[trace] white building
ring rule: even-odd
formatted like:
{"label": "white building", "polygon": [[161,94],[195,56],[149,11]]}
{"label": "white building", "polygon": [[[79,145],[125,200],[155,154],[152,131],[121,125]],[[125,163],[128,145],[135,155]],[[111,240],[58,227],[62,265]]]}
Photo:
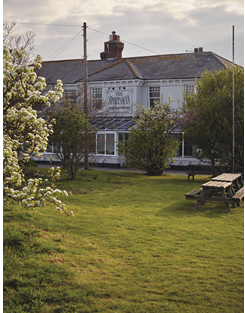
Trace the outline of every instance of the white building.
{"label": "white building", "polygon": [[[231,62],[219,56],[212,52],[203,51],[203,48],[195,48],[193,53],[187,53],[127,58],[122,58],[122,52],[124,45],[120,40],[121,37],[112,32],[110,39],[104,46],[104,50],[100,55],[101,60],[88,60],[88,85],[91,96],[95,98],[99,108],[104,102],[107,108],[111,109],[111,114],[105,118],[98,118],[96,122],[99,128],[97,136],[97,141],[96,162],[99,166],[110,167],[122,167],[123,161],[117,152],[117,141],[121,140],[123,134],[127,133],[127,127],[133,125],[132,116],[134,112],[134,103],[138,102],[147,107],[153,105],[154,101],[160,100],[161,94],[166,102],[170,94],[173,101],[171,107],[178,107],[181,103],[183,99],[183,92],[193,92],[195,79],[200,79],[202,74],[206,70],[220,70],[228,66]],[[72,96],[83,82],[84,78],[84,59],[76,59],[74,60],[46,61],[42,63],[42,68],[37,74],[46,78],[47,85],[52,86],[60,78],[64,85],[64,89]],[[191,146],[184,142],[183,138],[176,156],[174,166],[181,167],[200,162],[192,154],[192,150]],[[52,153],[52,146],[44,154],[43,161],[47,161]],[[115,107],[117,114],[114,114]]]}

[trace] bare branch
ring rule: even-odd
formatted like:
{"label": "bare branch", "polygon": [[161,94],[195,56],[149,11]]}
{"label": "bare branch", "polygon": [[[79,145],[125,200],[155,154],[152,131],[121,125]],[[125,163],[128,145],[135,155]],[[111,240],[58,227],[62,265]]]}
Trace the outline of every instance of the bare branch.
{"label": "bare branch", "polygon": [[15,20],[10,22],[4,21],[3,24],[3,44],[7,46],[10,50],[10,51],[15,49],[20,50],[26,49],[25,50],[27,54],[22,60],[13,60],[14,63],[23,64],[28,64],[32,62],[34,58],[34,51],[35,47],[34,43],[35,33],[32,31],[26,31],[25,35],[11,35],[14,31],[14,27],[15,27],[17,23]]}
{"label": "bare branch", "polygon": [[3,22],[3,43],[6,44],[6,41],[9,35],[13,32],[13,28],[14,28],[17,22],[15,20],[10,22],[4,21]]}

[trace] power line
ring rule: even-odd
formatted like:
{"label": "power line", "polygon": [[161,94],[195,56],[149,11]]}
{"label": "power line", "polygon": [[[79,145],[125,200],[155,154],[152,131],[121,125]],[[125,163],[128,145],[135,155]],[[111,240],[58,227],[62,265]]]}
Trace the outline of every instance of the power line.
{"label": "power line", "polygon": [[108,34],[106,34],[102,32],[91,28],[87,26],[87,28],[91,30],[99,33],[107,36],[108,38]]}
{"label": "power line", "polygon": [[145,50],[148,51],[152,52],[156,54],[161,54],[159,53],[145,48],[131,43],[124,40],[121,41],[137,47]]}
{"label": "power line", "polygon": [[[145,50],[152,52],[156,54],[160,54],[160,53],[150,50],[140,46],[136,45],[124,40],[121,40],[122,42],[127,43],[129,44]],[[108,34],[106,34],[97,30],[93,29],[89,27],[88,28],[94,31],[102,34],[108,36]]]}
{"label": "power line", "polygon": [[36,23],[20,22],[16,22],[19,24],[26,24],[39,25],[43,25],[41,26],[45,25],[50,26],[67,27],[83,27],[80,25],[72,25],[62,24],[64,25],[57,24],[41,23]]}
{"label": "power line", "polygon": [[[21,24],[25,24],[42,25],[54,26],[61,27],[83,27],[80,25],[72,25],[62,24],[64,25],[57,24],[41,23],[35,23],[21,22],[17,22],[17,23]],[[129,42],[124,40],[120,40],[123,42],[134,46],[141,49],[151,52],[155,54],[161,54],[159,53],[154,51],[143,47]],[[99,33],[104,35],[108,37],[108,34],[106,34],[102,32],[91,28],[87,26],[87,28],[91,30]],[[63,51],[62,49],[61,53]]]}
{"label": "power line", "polygon": [[[55,52],[50,56],[46,59],[50,59],[53,55],[55,55],[54,59],[55,58],[69,46],[78,36],[83,30],[80,31],[71,39],[64,45]],[[59,53],[56,55],[54,54]]]}

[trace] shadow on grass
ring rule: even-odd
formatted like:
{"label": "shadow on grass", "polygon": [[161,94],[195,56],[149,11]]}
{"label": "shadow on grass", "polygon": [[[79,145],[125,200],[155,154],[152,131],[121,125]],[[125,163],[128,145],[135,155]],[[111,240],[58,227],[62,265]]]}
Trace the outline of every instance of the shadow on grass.
{"label": "shadow on grass", "polygon": [[[199,209],[195,209],[196,200],[185,200],[185,194],[190,191],[196,188],[201,188],[202,184],[210,180],[210,177],[205,177],[201,176],[194,180],[187,181],[185,177],[181,176],[173,175],[164,177],[165,179],[159,181],[158,184],[163,186],[163,193],[168,187],[167,195],[172,198],[171,204],[168,204],[166,207],[163,202],[164,207],[155,215],[164,217],[168,216],[172,216],[176,218],[181,218],[185,216],[192,217],[196,217],[197,213],[200,216],[212,218],[218,218],[232,214],[241,209],[240,207],[231,208],[231,212],[227,212],[227,210],[224,203],[207,202],[203,205],[199,205]],[[180,189],[182,195],[180,198]],[[176,198],[176,202],[173,200]]]}
{"label": "shadow on grass", "polygon": [[241,208],[242,207],[231,208],[231,212],[227,212],[225,205],[220,203],[216,204],[217,203],[206,203],[203,205],[199,205],[199,209],[195,209],[195,207],[196,201],[190,201],[186,200],[186,203],[182,202],[177,202],[173,204],[166,207],[166,206],[157,213],[156,216],[169,217],[171,216],[175,218],[190,217],[196,217],[197,215],[210,218],[221,218],[225,216],[227,216],[227,214],[231,214],[235,213],[235,210],[240,210]]}

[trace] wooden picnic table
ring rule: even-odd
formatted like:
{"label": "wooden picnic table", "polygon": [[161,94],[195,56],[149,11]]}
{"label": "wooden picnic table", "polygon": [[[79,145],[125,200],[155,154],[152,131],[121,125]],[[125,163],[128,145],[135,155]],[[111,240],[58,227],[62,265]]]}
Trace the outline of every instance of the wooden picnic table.
{"label": "wooden picnic table", "polygon": [[244,185],[242,178],[242,175],[240,173],[236,174],[224,173],[220,175],[213,178],[212,177],[212,181],[216,181],[231,182],[233,186],[233,188],[237,191],[243,187]]}
{"label": "wooden picnic table", "polygon": [[217,177],[206,183],[202,184],[202,188],[193,190],[185,195],[187,200],[196,200],[195,209],[198,209],[199,205],[203,205],[207,202],[220,202],[224,203],[228,212],[230,212],[230,203],[233,208],[240,205],[241,200],[244,196],[244,186],[240,188],[236,193],[233,188],[232,184],[238,180],[241,174],[235,174],[236,176],[225,177],[221,177],[221,179],[231,179],[228,181],[223,181],[217,180]]}

